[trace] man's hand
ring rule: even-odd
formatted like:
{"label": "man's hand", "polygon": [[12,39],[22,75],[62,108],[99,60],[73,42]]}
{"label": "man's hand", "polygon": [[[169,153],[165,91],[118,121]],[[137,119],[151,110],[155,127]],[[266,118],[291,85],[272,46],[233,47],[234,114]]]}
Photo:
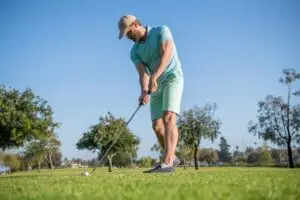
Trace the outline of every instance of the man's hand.
{"label": "man's hand", "polygon": [[149,84],[149,91],[153,93],[154,92],[157,90],[157,78],[154,76],[153,75],[150,79]]}
{"label": "man's hand", "polygon": [[147,91],[143,91],[142,93],[141,91],[141,94],[139,98],[139,103],[143,105],[148,103],[149,102],[149,98],[148,93]]}

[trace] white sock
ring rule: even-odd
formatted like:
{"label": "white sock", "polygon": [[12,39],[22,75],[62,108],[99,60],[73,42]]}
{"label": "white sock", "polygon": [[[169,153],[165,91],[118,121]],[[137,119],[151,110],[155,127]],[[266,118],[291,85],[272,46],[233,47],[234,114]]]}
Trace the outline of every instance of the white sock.
{"label": "white sock", "polygon": [[173,164],[166,165],[168,164],[162,163],[161,166],[162,168],[171,167],[172,165]]}

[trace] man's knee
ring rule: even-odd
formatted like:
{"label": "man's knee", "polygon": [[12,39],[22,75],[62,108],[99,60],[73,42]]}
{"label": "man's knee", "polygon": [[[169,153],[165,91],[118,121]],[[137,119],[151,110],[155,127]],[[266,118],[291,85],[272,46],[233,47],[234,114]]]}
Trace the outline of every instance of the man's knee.
{"label": "man's knee", "polygon": [[164,111],[163,118],[163,122],[165,125],[169,125],[177,123],[176,122],[176,113],[169,111]]}
{"label": "man's knee", "polygon": [[156,134],[161,134],[159,135],[163,134],[164,130],[163,132],[164,128],[163,123],[161,119],[157,120],[154,120],[152,124],[152,127],[154,131]]}

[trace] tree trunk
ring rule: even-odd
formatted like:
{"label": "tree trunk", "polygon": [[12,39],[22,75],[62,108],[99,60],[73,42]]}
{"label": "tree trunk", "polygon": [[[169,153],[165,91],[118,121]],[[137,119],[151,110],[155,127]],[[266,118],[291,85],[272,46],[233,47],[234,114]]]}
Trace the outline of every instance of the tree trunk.
{"label": "tree trunk", "polygon": [[109,172],[112,172],[112,156],[107,156],[107,158],[109,162]]}
{"label": "tree trunk", "polygon": [[38,172],[40,172],[41,164],[40,160],[39,162],[38,160]]}
{"label": "tree trunk", "polygon": [[184,159],[183,157],[183,164],[185,170],[186,168],[185,157]]}
{"label": "tree trunk", "polygon": [[194,151],[194,159],[195,169],[198,170],[198,161],[197,157],[198,145],[195,145],[194,148],[195,148]]}
{"label": "tree trunk", "polygon": [[291,140],[288,140],[287,144],[288,152],[289,166],[289,168],[294,168],[293,156],[292,155]]}
{"label": "tree trunk", "polygon": [[50,165],[51,171],[51,177],[53,174],[53,168],[52,157],[52,153],[50,152],[46,153],[48,154],[48,160]]}
{"label": "tree trunk", "polygon": [[133,163],[132,154],[130,152],[129,154],[131,166],[133,169]]}
{"label": "tree trunk", "polygon": [[294,168],[294,164],[292,155],[291,142],[290,124],[290,92],[291,86],[289,82],[288,89],[288,99],[287,116],[287,129],[288,137],[287,144],[288,150],[289,166],[290,168]]}

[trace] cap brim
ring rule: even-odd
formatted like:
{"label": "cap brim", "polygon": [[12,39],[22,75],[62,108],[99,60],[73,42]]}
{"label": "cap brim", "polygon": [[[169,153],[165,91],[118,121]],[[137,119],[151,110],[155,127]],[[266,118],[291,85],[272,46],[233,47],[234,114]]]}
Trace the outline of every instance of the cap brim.
{"label": "cap brim", "polygon": [[124,34],[123,32],[120,32],[118,38],[121,39],[123,38]]}
{"label": "cap brim", "polygon": [[128,28],[123,29],[125,30],[120,30],[119,35],[119,39],[123,38],[127,33],[128,29]]}

